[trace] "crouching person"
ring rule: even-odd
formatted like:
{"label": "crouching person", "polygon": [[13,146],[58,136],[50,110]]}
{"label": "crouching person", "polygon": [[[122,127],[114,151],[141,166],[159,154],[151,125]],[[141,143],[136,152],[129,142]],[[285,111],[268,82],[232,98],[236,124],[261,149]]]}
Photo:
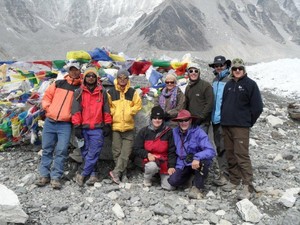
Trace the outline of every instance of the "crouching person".
{"label": "crouching person", "polygon": [[186,184],[192,175],[194,175],[192,186],[188,194],[190,198],[198,199],[202,198],[202,192],[204,188],[204,182],[207,177],[209,168],[215,155],[215,151],[206,133],[198,126],[192,126],[192,120],[195,118],[191,116],[190,111],[184,110],[180,110],[177,117],[172,120],[178,122],[178,127],[173,129],[173,136],[176,147],[177,160],[176,164],[176,168],[173,174],[168,178],[169,184],[175,187],[182,186]]}
{"label": "crouching person", "polygon": [[88,176],[89,178],[86,182],[87,185],[94,185],[94,183],[98,181],[96,170],[97,162],[103,146],[104,141],[104,137],[110,135],[111,131],[111,125],[112,119],[110,114],[110,110],[108,102],[107,94],[99,79],[98,71],[93,67],[88,67],[83,74],[83,83],[80,88],[75,91],[72,109],[72,120],[75,130],[75,136],[79,139],[84,138],[84,145],[81,149],[81,153],[83,160],[80,170],[76,176],[76,182],[79,186],[83,186],[85,180]]}
{"label": "crouching person", "polygon": [[152,180],[153,176],[159,173],[161,181],[161,187],[167,190],[171,190],[175,189],[168,183],[169,174],[171,174],[175,171],[176,157],[175,147],[171,128],[164,124],[164,113],[163,109],[159,106],[154,106],[151,111],[151,121],[149,125],[141,129],[137,135],[134,142],[133,149],[136,156],[143,159],[144,171],[144,185],[148,187],[152,185]]}

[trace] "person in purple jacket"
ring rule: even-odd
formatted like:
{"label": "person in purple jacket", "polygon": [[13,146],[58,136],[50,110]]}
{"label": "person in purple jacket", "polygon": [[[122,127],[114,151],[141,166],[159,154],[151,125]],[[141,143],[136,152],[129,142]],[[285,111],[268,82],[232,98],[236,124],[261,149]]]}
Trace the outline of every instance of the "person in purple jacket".
{"label": "person in purple jacket", "polygon": [[168,180],[169,184],[175,187],[182,186],[189,180],[192,175],[194,176],[191,189],[189,190],[188,197],[198,199],[202,198],[202,192],[204,188],[204,182],[207,177],[210,165],[212,164],[212,160],[216,154],[214,149],[206,133],[198,126],[192,126],[192,121],[197,118],[193,117],[189,111],[185,110],[180,110],[177,117],[172,120],[178,122],[178,127],[173,129],[173,135],[176,148],[177,159],[175,168]]}

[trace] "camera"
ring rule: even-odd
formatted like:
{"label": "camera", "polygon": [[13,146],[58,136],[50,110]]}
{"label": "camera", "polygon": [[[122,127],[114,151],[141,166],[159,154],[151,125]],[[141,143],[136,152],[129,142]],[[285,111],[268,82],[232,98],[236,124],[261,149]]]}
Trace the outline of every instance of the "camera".
{"label": "camera", "polygon": [[189,164],[190,163],[193,161],[194,154],[192,153],[188,153],[185,158],[185,162]]}

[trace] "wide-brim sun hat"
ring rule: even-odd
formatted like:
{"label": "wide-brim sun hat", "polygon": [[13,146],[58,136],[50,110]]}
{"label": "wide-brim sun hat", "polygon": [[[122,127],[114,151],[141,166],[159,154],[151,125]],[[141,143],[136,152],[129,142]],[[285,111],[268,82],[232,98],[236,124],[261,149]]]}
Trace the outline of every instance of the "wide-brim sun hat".
{"label": "wide-brim sun hat", "polygon": [[209,67],[215,68],[214,67],[216,66],[214,65],[222,64],[222,65],[226,64],[228,68],[229,66],[230,68],[231,62],[231,61],[227,59],[227,61],[225,57],[220,55],[221,56],[217,56],[214,58],[214,62],[210,64],[209,63]]}
{"label": "wide-brim sun hat", "polygon": [[172,119],[172,121],[176,122],[181,120],[190,119],[197,119],[197,117],[191,115],[191,113],[187,110],[183,109],[185,110],[180,110],[178,113],[177,117]]}

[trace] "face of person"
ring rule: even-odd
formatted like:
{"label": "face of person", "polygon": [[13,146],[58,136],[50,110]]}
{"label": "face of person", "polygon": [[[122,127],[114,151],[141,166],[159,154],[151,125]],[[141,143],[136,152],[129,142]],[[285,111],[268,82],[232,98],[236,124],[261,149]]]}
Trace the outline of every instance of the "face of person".
{"label": "face of person", "polygon": [[175,81],[173,80],[167,80],[165,81],[167,90],[172,90],[176,85]]}
{"label": "face of person", "polygon": [[183,119],[178,121],[179,126],[183,132],[187,131],[189,128],[192,121],[190,118],[186,118],[188,119]]}
{"label": "face of person", "polygon": [[121,75],[117,77],[117,79],[118,85],[122,86],[126,86],[128,82],[129,77],[128,79],[128,77],[124,75]]}
{"label": "face of person", "polygon": [[97,78],[96,74],[92,73],[87,73],[89,74],[86,74],[85,78],[85,82],[88,84],[95,84],[97,82]]}
{"label": "face of person", "polygon": [[245,68],[242,66],[238,67],[233,67],[231,68],[233,76],[235,79],[238,79],[244,76],[245,74]]}
{"label": "face of person", "polygon": [[216,64],[215,63],[214,68],[217,73],[219,73],[225,69],[226,69],[226,64]]}
{"label": "face of person", "polygon": [[76,79],[80,77],[81,71],[75,67],[71,67],[69,70],[68,75],[69,73],[69,75],[72,79]]}
{"label": "face of person", "polygon": [[189,75],[190,80],[197,80],[199,78],[200,74],[200,70],[196,68],[189,68],[188,73],[188,77]]}
{"label": "face of person", "polygon": [[156,117],[157,118],[153,118],[151,119],[153,127],[156,129],[157,129],[162,125],[163,121],[163,119]]}

